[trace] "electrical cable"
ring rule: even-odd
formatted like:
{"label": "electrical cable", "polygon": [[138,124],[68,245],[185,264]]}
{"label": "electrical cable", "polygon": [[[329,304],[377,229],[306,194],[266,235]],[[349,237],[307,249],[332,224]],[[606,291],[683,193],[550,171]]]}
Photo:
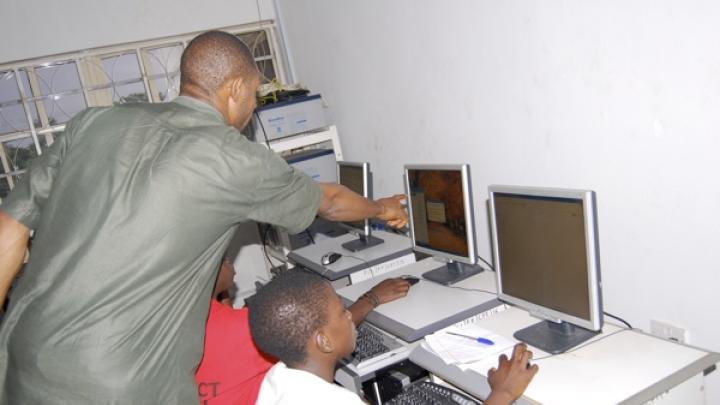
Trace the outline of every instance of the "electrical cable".
{"label": "electrical cable", "polygon": [[316,243],[312,235],[312,234],[309,229],[306,229],[305,231],[309,238],[312,244],[314,244]]}
{"label": "electrical cable", "polygon": [[[347,257],[355,259],[362,262],[368,267],[365,268],[370,268],[370,264],[365,260],[361,258],[351,255],[340,254],[341,257]],[[321,274],[322,277],[326,277],[325,276],[330,269],[327,267],[325,267],[325,269]]]}
{"label": "electrical cable", "polygon": [[361,258],[355,256],[349,255],[340,255],[344,257],[349,257],[355,259],[359,261],[361,261],[369,268],[371,267],[369,263],[365,260]]}
{"label": "electrical cable", "polygon": [[259,123],[265,140],[265,142],[268,148],[268,149],[272,150],[271,149],[270,143],[268,138],[262,121],[256,109],[254,112],[255,116],[256,115],[258,123]]}
{"label": "electrical cable", "polygon": [[[260,0],[256,0],[256,6],[258,18],[258,29],[261,34],[257,35],[251,48],[251,52],[254,58],[256,54],[256,50],[261,38],[265,37],[266,33],[262,28],[262,17],[261,13]],[[264,74],[264,70],[258,66],[258,70],[262,77],[262,79],[268,82],[272,80]],[[261,61],[264,67],[266,60]],[[256,60],[256,66],[258,63]]]}
{"label": "electrical cable", "polygon": [[486,264],[492,271],[495,271],[494,266],[481,256],[480,255],[476,255],[476,258],[480,260]]}
{"label": "electrical cable", "polygon": [[447,285],[442,285],[448,288],[463,290],[463,291],[478,292],[484,293],[492,295],[497,295],[497,293],[488,290],[480,289],[467,288],[463,287]]}
{"label": "electrical cable", "polygon": [[256,5],[258,16],[258,24],[259,28],[261,27],[260,22],[262,21],[260,5],[260,0],[256,0]]}
{"label": "electrical cable", "polygon": [[264,255],[268,262],[272,269],[274,267],[267,250],[267,238],[271,225],[265,224],[265,228],[263,232],[262,241]]}
{"label": "electrical cable", "polygon": [[603,312],[603,314],[609,317],[617,320],[621,322],[626,325],[628,329],[634,329],[628,322],[621,318],[617,316],[611,314],[607,312]]}

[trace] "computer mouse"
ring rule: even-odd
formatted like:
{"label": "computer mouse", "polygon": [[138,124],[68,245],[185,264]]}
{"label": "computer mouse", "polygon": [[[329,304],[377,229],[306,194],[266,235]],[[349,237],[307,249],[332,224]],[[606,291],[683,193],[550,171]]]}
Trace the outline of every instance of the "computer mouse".
{"label": "computer mouse", "polygon": [[420,280],[419,278],[414,276],[408,275],[405,275],[401,276],[402,279],[407,281],[411,284],[409,285],[412,286],[418,283]]}
{"label": "computer mouse", "polygon": [[342,255],[338,253],[334,252],[329,252],[327,253],[321,257],[321,264],[325,266],[329,265],[336,262],[338,260],[342,257]]}

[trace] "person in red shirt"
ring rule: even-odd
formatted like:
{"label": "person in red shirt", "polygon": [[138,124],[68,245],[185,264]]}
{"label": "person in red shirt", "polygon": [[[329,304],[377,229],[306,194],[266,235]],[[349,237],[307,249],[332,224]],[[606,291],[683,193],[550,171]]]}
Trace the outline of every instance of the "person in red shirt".
{"label": "person in red shirt", "polygon": [[[261,385],[266,373],[278,360],[261,352],[252,340],[249,327],[247,306],[237,309],[232,308],[229,291],[232,286],[235,273],[233,265],[225,256],[220,267],[211,303],[206,327],[203,357],[195,375],[201,405],[232,405],[255,404]],[[410,285],[408,281],[398,278],[385,280],[379,283],[348,308],[356,325],[362,322],[370,311],[377,305],[389,302],[407,295]]]}
{"label": "person in red shirt", "polygon": [[267,371],[276,361],[260,352],[253,342],[249,332],[248,311],[246,307],[235,309],[231,306],[228,290],[233,286],[234,270],[232,263],[225,257],[220,267],[210,307],[208,319],[206,326],[203,357],[195,375],[201,405],[242,404],[255,404],[260,385]]}

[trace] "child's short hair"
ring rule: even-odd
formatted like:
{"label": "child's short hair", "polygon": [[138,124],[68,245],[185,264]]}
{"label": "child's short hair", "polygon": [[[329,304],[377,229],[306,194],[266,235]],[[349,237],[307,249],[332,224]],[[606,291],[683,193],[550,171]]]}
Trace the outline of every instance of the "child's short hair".
{"label": "child's short hair", "polygon": [[306,345],[313,333],[327,322],[327,311],[329,283],[320,277],[303,270],[289,270],[276,276],[266,285],[260,288],[257,293],[248,303],[250,328],[253,339],[260,350],[279,359],[289,366],[302,364],[307,358]]}

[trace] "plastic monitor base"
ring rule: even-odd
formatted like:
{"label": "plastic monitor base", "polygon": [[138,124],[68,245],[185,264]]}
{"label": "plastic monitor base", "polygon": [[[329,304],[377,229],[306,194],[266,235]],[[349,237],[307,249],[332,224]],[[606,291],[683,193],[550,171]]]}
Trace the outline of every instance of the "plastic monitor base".
{"label": "plastic monitor base", "polygon": [[444,285],[451,285],[480,273],[484,270],[477,265],[469,265],[458,262],[450,262],[439,268],[423,273],[422,277],[430,281]]}
{"label": "plastic monitor base", "polygon": [[580,344],[601,333],[601,331],[596,332],[564,322],[557,323],[550,321],[543,321],[517,331],[512,335],[517,339],[550,354],[557,354],[562,353]]}
{"label": "plastic monitor base", "polygon": [[361,237],[357,239],[347,242],[341,245],[341,247],[352,252],[356,252],[364,250],[368,248],[382,244],[385,240],[372,236],[366,237]]}

